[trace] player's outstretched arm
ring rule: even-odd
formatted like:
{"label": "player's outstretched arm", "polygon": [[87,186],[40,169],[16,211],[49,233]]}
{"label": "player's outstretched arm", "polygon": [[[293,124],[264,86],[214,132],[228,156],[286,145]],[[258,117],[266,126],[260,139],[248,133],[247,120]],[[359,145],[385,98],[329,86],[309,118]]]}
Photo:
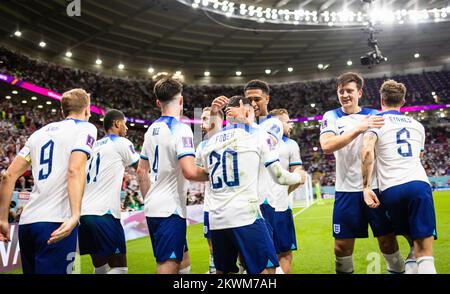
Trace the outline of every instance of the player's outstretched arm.
{"label": "player's outstretched arm", "polygon": [[338,150],[346,146],[362,133],[371,128],[381,128],[384,124],[384,118],[381,116],[368,116],[363,119],[352,129],[346,132],[339,136],[333,133],[328,132],[324,133],[320,136],[320,143],[321,147],[325,154],[329,154]]}
{"label": "player's outstretched arm", "polygon": [[137,169],[137,177],[142,197],[143,197],[144,200],[150,188],[151,183],[150,182],[149,174],[150,170],[150,165],[148,160],[140,158]]}
{"label": "player's outstretched arm", "polygon": [[363,142],[362,152],[361,156],[362,164],[363,188],[364,196],[364,200],[370,208],[374,208],[379,207],[380,203],[376,195],[373,191],[371,186],[374,167],[375,161],[375,144],[377,140],[377,136],[374,132],[369,132],[364,135]]}
{"label": "player's outstretched arm", "polygon": [[6,242],[10,241],[9,228],[8,217],[11,200],[15,184],[17,180],[28,168],[30,164],[27,160],[20,156],[17,156],[6,171],[2,173],[1,177],[0,188],[0,241]]}
{"label": "player's outstretched arm", "polygon": [[306,173],[302,166],[299,166],[295,167],[291,167],[289,171],[294,172],[300,175],[302,179],[302,181],[301,182],[297,184],[291,185],[288,188],[288,195],[292,192],[296,190],[299,186],[304,184],[306,181]]}
{"label": "player's outstretched arm", "polygon": [[274,181],[279,184],[282,185],[300,185],[305,182],[306,178],[306,175],[304,171],[300,169],[297,169],[293,172],[292,173],[288,171],[283,168],[279,161],[274,162],[267,165],[266,163],[266,167],[269,171],[269,173]]}
{"label": "player's outstretched arm", "polygon": [[86,181],[86,164],[88,157],[84,152],[78,151],[73,151],[70,156],[67,174],[67,184],[68,194],[71,212],[71,217],[67,220],[57,229],[52,233],[47,243],[50,244],[55,243],[70,235],[73,229],[78,225],[81,211],[81,204]]}
{"label": "player's outstretched arm", "polygon": [[208,181],[208,175],[205,171],[205,169],[200,167],[195,164],[195,158],[192,156],[185,156],[179,159],[179,164],[182,171],[184,177],[189,180],[194,181]]}

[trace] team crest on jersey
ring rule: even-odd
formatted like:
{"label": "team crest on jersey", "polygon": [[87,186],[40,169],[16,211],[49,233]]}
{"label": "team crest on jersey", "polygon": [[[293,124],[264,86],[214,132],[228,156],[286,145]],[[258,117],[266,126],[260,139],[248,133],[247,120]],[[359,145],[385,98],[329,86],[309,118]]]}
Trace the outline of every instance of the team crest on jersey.
{"label": "team crest on jersey", "polygon": [[321,126],[322,130],[323,129],[327,127],[327,120],[323,120]]}
{"label": "team crest on jersey", "polygon": [[334,233],[339,234],[341,230],[340,229],[340,224],[333,224],[333,229]]}
{"label": "team crest on jersey", "polygon": [[94,143],[95,143],[95,141],[94,137],[93,137],[89,135],[87,136],[86,145],[92,148]]}
{"label": "team crest on jersey", "polygon": [[188,148],[193,148],[193,142],[192,137],[182,137],[183,147]]}

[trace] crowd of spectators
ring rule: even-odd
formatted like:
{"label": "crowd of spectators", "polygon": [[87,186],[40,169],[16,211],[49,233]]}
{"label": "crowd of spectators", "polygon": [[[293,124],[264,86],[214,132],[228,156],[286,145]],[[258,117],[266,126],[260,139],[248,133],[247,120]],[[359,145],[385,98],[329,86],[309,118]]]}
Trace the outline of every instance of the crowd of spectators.
{"label": "crowd of spectators", "polygon": [[[60,93],[73,88],[79,87],[88,91],[91,95],[93,104],[106,108],[116,108],[122,110],[127,116],[149,120],[153,120],[159,116],[152,90],[155,82],[150,79],[123,79],[104,76],[100,74],[67,67],[33,59],[21,54],[13,52],[5,48],[0,47],[0,73],[8,74]],[[270,108],[288,108],[292,117],[301,117],[321,114],[326,110],[338,107],[334,79],[329,80],[287,83],[271,85],[271,93]],[[442,71],[391,77],[405,84],[408,90],[406,100],[408,105],[435,104],[444,104],[450,102],[450,71]],[[230,97],[242,93],[244,85],[218,85],[198,86],[185,85],[183,93],[185,105],[185,115],[192,118],[194,108],[200,108],[210,104],[214,98],[223,95]],[[379,107],[378,88],[387,77],[365,79],[367,80],[361,105]]]}

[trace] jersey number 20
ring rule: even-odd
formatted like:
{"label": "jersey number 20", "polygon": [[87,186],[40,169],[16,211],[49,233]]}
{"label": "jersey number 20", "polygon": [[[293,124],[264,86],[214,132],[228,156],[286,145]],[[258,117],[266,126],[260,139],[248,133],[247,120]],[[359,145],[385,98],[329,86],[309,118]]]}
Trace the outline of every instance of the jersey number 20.
{"label": "jersey number 20", "polygon": [[[238,155],[236,151],[230,149],[226,149],[222,154],[220,154],[214,151],[210,154],[209,159],[209,165],[213,166],[212,171],[210,177],[211,184],[213,189],[219,189],[223,187],[223,183],[229,187],[239,186],[238,160]],[[230,157],[226,155],[231,155],[232,163],[233,180],[229,180],[227,172],[227,158]],[[220,175],[216,175],[217,170],[220,165],[222,165],[222,178]]]}

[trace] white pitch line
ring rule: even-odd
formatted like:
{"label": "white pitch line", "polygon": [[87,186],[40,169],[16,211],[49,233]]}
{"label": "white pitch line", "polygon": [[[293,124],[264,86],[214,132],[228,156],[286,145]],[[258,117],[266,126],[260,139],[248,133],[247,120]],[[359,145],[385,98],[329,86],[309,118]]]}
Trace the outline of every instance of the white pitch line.
{"label": "white pitch line", "polygon": [[309,208],[317,202],[315,201],[308,207],[306,207],[301,210],[293,215],[293,219],[294,218],[303,212],[307,209]]}

